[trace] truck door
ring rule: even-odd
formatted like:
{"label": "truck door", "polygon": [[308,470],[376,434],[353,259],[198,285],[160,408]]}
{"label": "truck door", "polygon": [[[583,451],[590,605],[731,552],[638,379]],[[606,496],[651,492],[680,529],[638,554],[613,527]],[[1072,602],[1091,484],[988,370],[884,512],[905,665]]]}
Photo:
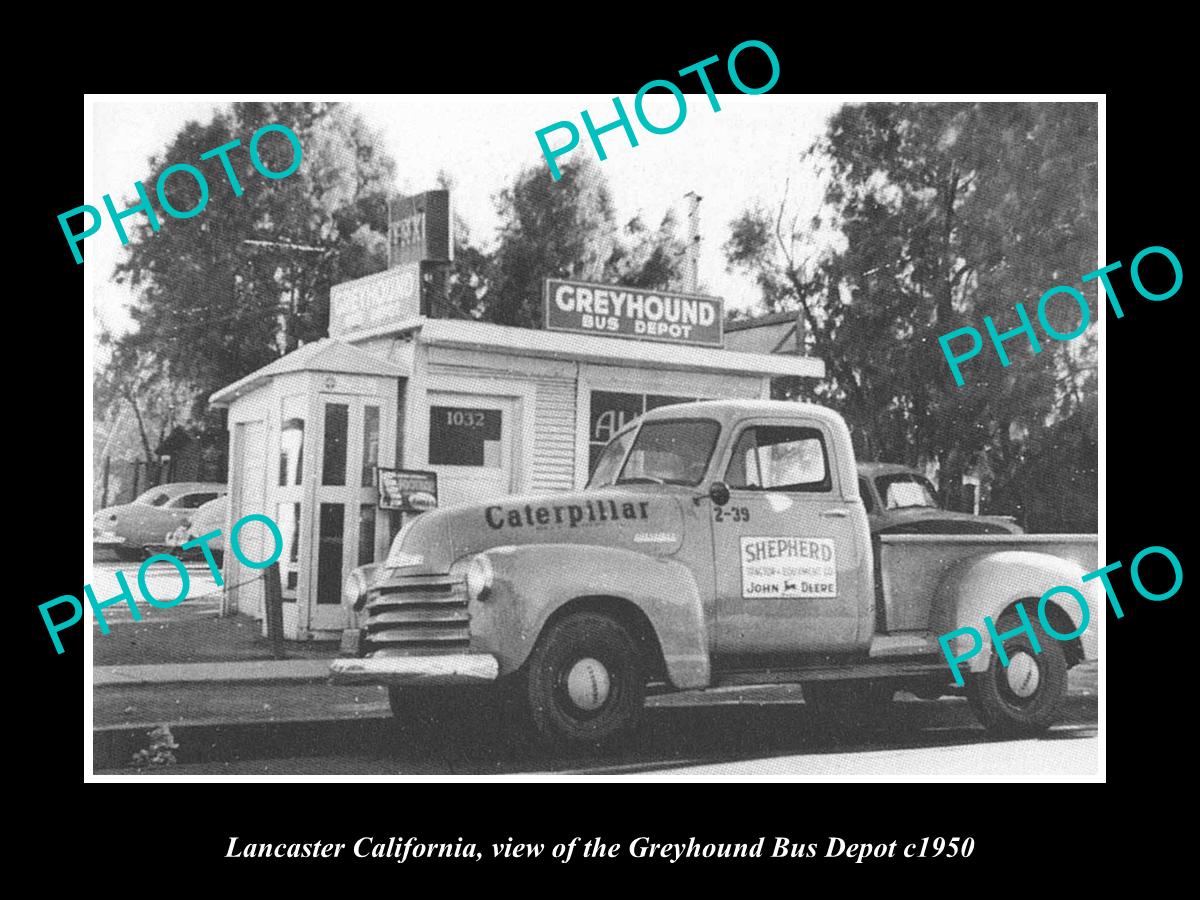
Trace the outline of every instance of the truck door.
{"label": "truck door", "polygon": [[758,419],[738,424],[723,477],[730,490],[730,502],[711,508],[717,588],[713,654],[718,667],[751,666],[804,654],[848,652],[860,645],[860,600],[871,587],[862,580],[868,569],[855,523],[863,518],[857,501],[845,501],[831,454],[834,443],[821,422],[801,423],[793,419]]}

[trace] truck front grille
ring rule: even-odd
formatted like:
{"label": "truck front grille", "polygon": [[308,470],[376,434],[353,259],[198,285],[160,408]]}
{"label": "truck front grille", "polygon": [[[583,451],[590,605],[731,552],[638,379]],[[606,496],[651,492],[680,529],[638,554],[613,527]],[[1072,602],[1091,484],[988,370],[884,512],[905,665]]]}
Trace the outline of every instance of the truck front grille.
{"label": "truck front grille", "polygon": [[386,585],[369,592],[363,612],[365,648],[367,653],[384,650],[397,655],[427,655],[468,652],[470,638],[466,591],[462,581],[452,581],[448,575],[406,577],[399,583]]}

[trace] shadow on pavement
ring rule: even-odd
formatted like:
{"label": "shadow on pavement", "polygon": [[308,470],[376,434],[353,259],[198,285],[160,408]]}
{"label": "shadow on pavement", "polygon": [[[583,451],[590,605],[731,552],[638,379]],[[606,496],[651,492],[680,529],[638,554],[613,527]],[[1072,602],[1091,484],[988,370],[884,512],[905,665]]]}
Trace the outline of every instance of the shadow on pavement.
{"label": "shadow on pavement", "polygon": [[[207,764],[204,773],[271,771],[280,774],[321,774],[341,770],[338,760],[354,757],[354,771],[388,774],[514,774],[532,772],[590,774],[655,772],[685,766],[766,760],[782,756],[838,754],[988,744],[1005,740],[988,735],[974,718],[965,700],[944,698],[937,701],[894,702],[886,717],[866,728],[848,732],[821,724],[803,703],[742,703],[648,708],[640,731],[622,747],[579,754],[548,752],[520,738],[506,738],[504,724],[497,719],[466,720],[447,727],[434,737],[420,738],[405,732],[390,718],[335,721],[173,726],[180,766],[142,771],[146,774],[188,774],[189,764]],[[148,741],[140,731],[115,729],[95,731],[95,768],[137,774],[127,760]],[[1039,739],[1050,743],[1096,737],[1096,697],[1070,697],[1059,725]],[[250,760],[288,760],[285,766],[247,766]]]}

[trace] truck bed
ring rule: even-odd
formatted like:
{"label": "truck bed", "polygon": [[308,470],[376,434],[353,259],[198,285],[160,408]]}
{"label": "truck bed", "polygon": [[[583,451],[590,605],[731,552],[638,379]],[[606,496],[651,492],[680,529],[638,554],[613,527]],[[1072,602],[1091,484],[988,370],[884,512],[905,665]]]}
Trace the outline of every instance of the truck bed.
{"label": "truck bed", "polygon": [[988,552],[1021,551],[1044,553],[1077,563],[1088,572],[1098,568],[1098,539],[1096,535],[1060,534],[1025,535],[945,535],[897,534],[879,536],[880,548],[879,563],[883,610],[887,632],[926,632],[930,626],[930,614],[935,591],[945,572],[956,563]]}

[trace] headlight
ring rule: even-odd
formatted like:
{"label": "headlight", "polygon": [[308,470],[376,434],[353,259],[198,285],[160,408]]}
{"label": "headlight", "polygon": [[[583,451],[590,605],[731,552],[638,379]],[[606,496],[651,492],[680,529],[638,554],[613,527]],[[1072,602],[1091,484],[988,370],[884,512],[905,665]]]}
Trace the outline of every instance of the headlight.
{"label": "headlight", "polygon": [[486,600],[486,594],[492,586],[494,578],[494,569],[489,557],[484,554],[479,554],[474,557],[468,565],[465,578],[469,599],[473,601]]}
{"label": "headlight", "polygon": [[342,603],[357,610],[365,599],[368,586],[365,578],[359,569],[353,569],[345,580],[342,591]]}

